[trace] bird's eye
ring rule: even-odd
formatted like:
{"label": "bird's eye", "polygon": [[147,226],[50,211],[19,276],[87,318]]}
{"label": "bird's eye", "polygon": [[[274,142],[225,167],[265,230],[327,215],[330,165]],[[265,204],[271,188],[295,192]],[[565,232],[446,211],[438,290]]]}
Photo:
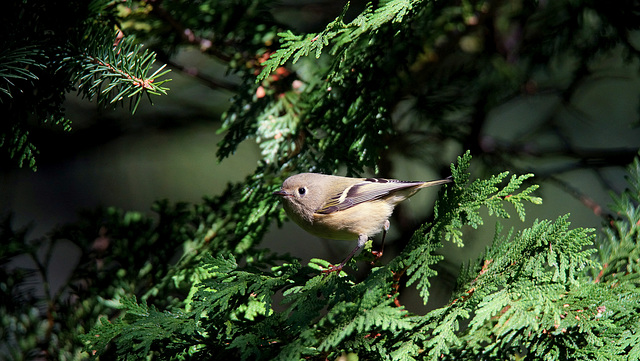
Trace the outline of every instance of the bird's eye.
{"label": "bird's eye", "polygon": [[304,187],[302,187],[298,189],[298,193],[302,196],[306,194],[306,188]]}

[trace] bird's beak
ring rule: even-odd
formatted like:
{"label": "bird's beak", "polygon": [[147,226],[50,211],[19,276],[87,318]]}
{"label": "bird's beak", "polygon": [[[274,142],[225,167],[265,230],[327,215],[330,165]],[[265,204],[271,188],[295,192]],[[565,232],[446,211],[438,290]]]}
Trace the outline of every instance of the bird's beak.
{"label": "bird's beak", "polygon": [[281,190],[273,192],[273,196],[274,195],[285,197],[289,197],[292,196],[292,195],[281,189]]}

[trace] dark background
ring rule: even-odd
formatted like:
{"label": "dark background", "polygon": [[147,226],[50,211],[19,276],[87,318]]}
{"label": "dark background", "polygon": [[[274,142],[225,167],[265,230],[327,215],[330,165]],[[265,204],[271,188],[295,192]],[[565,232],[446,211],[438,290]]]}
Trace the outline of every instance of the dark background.
{"label": "dark background", "polygon": [[[150,206],[156,200],[199,202],[203,196],[219,194],[229,182],[240,181],[254,170],[260,156],[258,146],[252,141],[243,143],[235,155],[219,162],[214,154],[223,134],[218,134],[220,114],[228,107],[232,91],[211,89],[193,78],[178,71],[172,71],[169,95],[155,98],[154,105],[144,103],[133,117],[126,109],[102,109],[69,93],[66,105],[67,115],[73,122],[73,130],[68,134],[55,129],[45,129],[35,135],[40,147],[37,172],[4,164],[0,170],[0,214],[14,211],[16,227],[32,223],[31,237],[39,238],[59,223],[73,222],[79,209],[101,206],[112,206],[151,214]],[[540,206],[528,206],[525,224],[514,218],[502,224],[519,228],[530,225],[536,218],[551,219],[568,212],[575,227],[600,227],[604,217],[593,210],[599,206],[605,214],[610,189],[619,191],[625,187],[624,170],[617,163],[606,164],[619,153],[621,162],[640,145],[637,102],[640,97],[640,82],[635,65],[626,65],[615,55],[602,59],[602,77],[595,77],[574,93],[570,108],[564,107],[557,94],[550,93],[515,99],[493,110],[481,131],[483,149],[490,151],[502,141],[526,140],[530,130],[547,127],[548,138],[536,138],[536,148],[547,151],[544,157],[521,157],[518,164],[521,170],[532,170],[541,176],[542,185],[538,193],[545,202]],[[261,246],[300,257],[305,262],[312,258],[321,258],[338,263],[354,245],[347,242],[321,240],[308,235],[290,222],[280,229],[273,227]],[[302,31],[316,31],[341,12],[342,2],[324,2],[319,5],[293,6],[286,2],[274,11],[280,21],[292,24]],[[448,274],[455,274],[461,264],[476,257],[493,238],[493,233],[467,232],[464,250],[448,244],[443,251],[447,260],[440,276],[448,282]],[[196,51],[181,52],[176,61],[232,83],[238,80],[224,74],[224,66]],[[436,172],[423,164],[392,157],[394,178],[410,180],[426,180],[438,177]],[[75,250],[63,243],[58,247],[50,270],[54,288],[63,281],[73,266]],[[438,190],[428,189],[422,191],[403,206],[403,214],[416,220],[428,215]],[[567,136],[575,151],[590,155],[596,162],[592,164],[577,163],[560,152],[552,152]],[[452,161],[465,151],[460,144],[450,143],[439,156]],[[390,240],[397,236],[397,226],[392,218]],[[555,75],[562,82],[562,65],[558,64]],[[351,11],[356,12],[363,5],[354,3]],[[443,290],[442,299],[433,302],[444,302],[448,296]],[[396,112],[402,112],[404,104],[400,103]],[[556,180],[550,180],[545,176],[556,175]],[[547,120],[553,116],[553,129]],[[16,265],[26,261],[18,259]]]}

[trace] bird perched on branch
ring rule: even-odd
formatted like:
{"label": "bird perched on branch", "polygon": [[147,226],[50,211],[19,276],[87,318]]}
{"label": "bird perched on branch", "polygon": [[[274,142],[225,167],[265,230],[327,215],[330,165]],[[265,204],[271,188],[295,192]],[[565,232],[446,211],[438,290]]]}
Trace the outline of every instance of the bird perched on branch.
{"label": "bird perched on branch", "polygon": [[[383,231],[382,246],[389,227],[389,219],[396,205],[412,196],[420,189],[451,182],[452,178],[430,181],[403,181],[379,178],[354,178],[312,173],[302,173],[290,177],[285,180],[280,190],[272,193],[282,198],[284,208],[288,216],[302,228],[311,234],[323,238],[341,240],[357,240],[357,245],[339,266],[333,266],[326,272],[339,271],[371,237]],[[377,254],[378,258],[382,255],[382,251]]]}

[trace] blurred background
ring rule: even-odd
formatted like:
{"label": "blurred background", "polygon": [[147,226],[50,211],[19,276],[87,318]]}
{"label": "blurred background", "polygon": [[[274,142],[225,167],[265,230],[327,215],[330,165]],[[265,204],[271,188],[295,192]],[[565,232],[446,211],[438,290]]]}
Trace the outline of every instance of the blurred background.
{"label": "blurred background", "polygon": [[[55,226],[76,220],[78,210],[109,206],[151,214],[150,205],[158,199],[199,203],[203,196],[219,195],[229,182],[239,182],[254,171],[261,156],[259,146],[253,140],[244,142],[232,157],[219,161],[214,154],[224,134],[218,134],[221,114],[229,107],[233,90],[211,87],[193,75],[190,69],[230,84],[240,84],[240,79],[226,73],[225,65],[195,49],[180,50],[171,60],[184,68],[171,71],[168,95],[154,98],[153,106],[144,101],[134,116],[125,109],[104,109],[71,93],[65,103],[67,116],[73,121],[73,130],[67,133],[55,128],[42,128],[34,136],[40,150],[37,172],[3,163],[0,172],[0,214],[13,213],[16,227],[32,224],[30,238],[40,238]],[[527,227],[536,219],[552,219],[570,212],[574,227],[599,227],[605,219],[610,190],[619,191],[625,188],[624,165],[630,162],[640,146],[640,130],[637,126],[640,92],[638,64],[625,62],[614,52],[599,60],[593,76],[581,83],[571,97],[570,106],[555,92],[536,91],[514,98],[491,110],[479,131],[478,147],[473,154],[490,163],[500,152],[517,154],[517,172],[534,172],[541,187],[537,193],[545,201],[541,206],[528,206],[525,224],[516,219],[501,221],[507,227]],[[282,228],[273,227],[260,246],[301,258],[303,263],[314,257],[339,262],[354,245],[347,242],[321,240],[307,234],[288,221]],[[300,32],[319,31],[342,11],[343,1],[282,1],[271,12],[278,21]],[[493,239],[493,226],[488,225],[489,232],[470,232],[464,249],[449,245],[442,250],[446,260],[440,275],[449,284],[462,263],[475,258]],[[410,223],[392,220],[389,249],[383,262],[394,255],[394,240],[415,228],[401,229],[400,224],[412,226],[429,215],[438,189],[422,190],[398,211]],[[393,177],[406,180],[429,180],[440,176],[438,171],[417,160],[391,156]],[[55,252],[51,268],[53,287],[62,283],[73,266],[74,248],[62,245]],[[450,163],[466,150],[463,144],[449,142],[437,157]],[[570,76],[563,64],[558,64],[548,76],[561,84]],[[400,101],[394,111],[400,117],[412,104]],[[352,2],[349,14],[357,14],[364,6],[362,2]],[[432,297],[434,305],[447,301],[446,288],[439,297]],[[520,144],[519,148],[508,148],[504,144]],[[461,46],[475,46],[468,44],[461,40]],[[405,145],[400,141],[390,147]],[[499,172],[500,163],[493,163]]]}

